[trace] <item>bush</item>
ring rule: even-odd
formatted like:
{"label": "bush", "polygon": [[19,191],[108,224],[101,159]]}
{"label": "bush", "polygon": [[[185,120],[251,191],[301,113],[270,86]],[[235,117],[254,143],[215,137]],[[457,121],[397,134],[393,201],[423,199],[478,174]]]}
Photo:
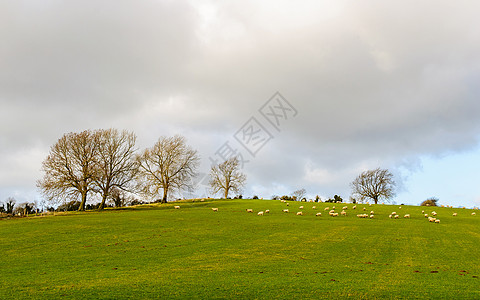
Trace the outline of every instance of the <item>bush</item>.
{"label": "bush", "polygon": [[438,206],[437,202],[438,202],[439,199],[435,197],[431,197],[424,201],[419,205],[424,206]]}
{"label": "bush", "polygon": [[256,195],[254,195],[252,199],[258,199],[260,198]]}
{"label": "bush", "polygon": [[74,211],[79,209],[81,203],[80,201],[72,200],[72,201],[65,203],[61,205],[57,208],[57,211]]}

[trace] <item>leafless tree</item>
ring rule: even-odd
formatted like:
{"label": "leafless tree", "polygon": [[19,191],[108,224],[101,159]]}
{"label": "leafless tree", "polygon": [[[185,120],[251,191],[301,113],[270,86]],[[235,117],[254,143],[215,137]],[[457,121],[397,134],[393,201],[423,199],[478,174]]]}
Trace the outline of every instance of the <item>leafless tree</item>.
{"label": "leafless tree", "polygon": [[293,198],[297,201],[301,201],[305,196],[306,195],[306,191],[305,188],[303,188],[298,190],[297,190],[292,193],[292,198]]}
{"label": "leafless tree", "polygon": [[15,206],[16,202],[15,198],[11,197],[8,197],[6,201],[6,205],[5,212],[8,214],[12,214]]}
{"label": "leafless tree", "polygon": [[126,191],[132,191],[133,184],[138,168],[138,163],[135,159],[135,145],[136,137],[134,133],[126,131],[119,132],[117,129],[110,129],[106,130],[100,130],[97,132],[98,136],[98,150],[96,160],[96,165],[95,182],[102,196],[102,200],[98,209],[103,209],[107,198],[111,196],[111,192],[113,188]]}
{"label": "leafless tree", "polygon": [[394,189],[395,187],[395,183],[393,179],[393,174],[388,171],[388,169],[383,169],[377,168],[377,169],[366,171],[360,174],[351,184],[352,189],[352,193],[358,197],[362,200],[371,199],[377,204],[379,199],[383,199],[387,200],[391,198],[395,195]]}
{"label": "leafless tree", "polygon": [[51,148],[49,154],[42,164],[42,168],[44,175],[42,179],[37,182],[37,185],[45,197],[49,200],[55,202],[61,200],[76,200],[80,196],[81,202],[78,210],[85,210],[85,204],[87,200],[87,194],[94,189],[95,169],[95,161],[98,151],[98,134],[89,130],[78,133],[68,133],[61,137]]}
{"label": "leafless tree", "polygon": [[161,137],[154,146],[143,151],[137,158],[139,165],[139,173],[141,180],[141,188],[144,193],[152,196],[159,195],[161,190],[163,190],[163,196],[161,202],[166,204],[169,191],[191,188],[190,184],[200,161],[197,151],[187,145],[184,137],[177,135],[172,137]]}
{"label": "leafless tree", "polygon": [[227,198],[230,191],[237,193],[241,193],[241,191],[245,185],[246,181],[246,175],[240,172],[239,168],[240,164],[238,157],[233,157],[217,165],[212,165],[210,173],[210,179],[209,183],[213,193],[216,194],[220,192],[223,192],[225,200]]}

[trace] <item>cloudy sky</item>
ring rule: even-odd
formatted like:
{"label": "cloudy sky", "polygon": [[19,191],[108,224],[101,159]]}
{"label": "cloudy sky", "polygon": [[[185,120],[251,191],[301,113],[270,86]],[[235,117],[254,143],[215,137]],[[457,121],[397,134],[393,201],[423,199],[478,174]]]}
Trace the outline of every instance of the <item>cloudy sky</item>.
{"label": "cloudy sky", "polygon": [[362,171],[378,167],[391,169],[399,186],[395,202],[417,204],[431,196],[439,197],[441,204],[472,207],[480,204],[480,83],[480,1],[341,1],[126,1],[15,1],[2,0],[0,5],[0,202],[13,195],[18,202],[41,200],[34,182],[41,177],[40,167],[50,148],[64,133],[99,128],[129,129],[138,135],[138,148],[151,147],[161,135],[183,134],[190,145],[198,150],[202,158],[201,172],[208,172],[210,159],[217,159],[227,149],[242,154],[248,182],[244,195],[267,197],[286,194],[303,187],[310,197],[350,196],[350,182]]}

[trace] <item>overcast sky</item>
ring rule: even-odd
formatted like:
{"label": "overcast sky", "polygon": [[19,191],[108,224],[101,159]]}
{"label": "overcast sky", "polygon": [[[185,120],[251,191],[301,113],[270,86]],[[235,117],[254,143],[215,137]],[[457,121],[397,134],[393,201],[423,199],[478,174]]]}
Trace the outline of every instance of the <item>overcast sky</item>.
{"label": "overcast sky", "polygon": [[[333,197],[337,193],[347,200],[350,195],[350,182],[362,171],[378,167],[391,169],[398,184],[396,203],[418,204],[430,196],[437,196],[443,205],[480,206],[480,98],[480,1],[294,1],[17,1],[0,0],[0,202],[13,195],[20,202],[41,199],[34,182],[42,176],[40,168],[51,146],[66,132],[111,127],[135,131],[140,149],[152,146],[161,135],[183,134],[190,145],[198,150],[202,158],[201,172],[208,172],[210,160],[218,158],[226,144],[245,158],[244,170],[248,177],[245,195],[265,197],[287,194],[304,187],[309,196]],[[257,139],[246,141],[246,133],[255,128],[263,129]],[[265,114],[270,109],[276,116]]]}

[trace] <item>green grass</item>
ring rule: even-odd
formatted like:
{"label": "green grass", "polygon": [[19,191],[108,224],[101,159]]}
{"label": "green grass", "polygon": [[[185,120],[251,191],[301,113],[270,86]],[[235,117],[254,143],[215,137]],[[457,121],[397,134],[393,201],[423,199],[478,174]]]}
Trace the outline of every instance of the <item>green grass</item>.
{"label": "green grass", "polygon": [[[206,202],[180,203],[181,209],[175,210],[172,204],[145,206],[132,209],[112,210],[101,212],[71,213],[63,215],[4,220],[0,221],[0,252],[1,256],[0,299],[28,298],[33,299],[57,299],[61,298],[92,299],[158,298],[207,299],[218,298],[251,299],[332,298],[373,299],[377,298],[460,299],[480,299],[480,271],[480,215],[472,217],[471,210],[459,209],[377,205],[358,205],[355,211],[349,203],[348,216],[331,217],[322,209],[333,204],[290,202],[290,214],[282,213],[285,204],[278,201],[256,200],[211,200]],[[441,224],[429,223],[421,214],[422,210],[437,211]],[[359,219],[355,215],[361,213],[364,206],[375,211],[376,219]],[[410,213],[412,218],[392,220],[387,217],[393,210],[402,215]],[[256,211],[270,209],[270,215],[257,216]],[[305,207],[303,216],[294,215],[300,205]],[[337,212],[346,204],[335,204]],[[255,209],[254,214],[244,212],[248,208]],[[323,212],[323,217],[315,217],[315,212]],[[219,207],[219,212],[212,212],[211,207]],[[452,216],[453,211],[458,213],[457,217]]]}

